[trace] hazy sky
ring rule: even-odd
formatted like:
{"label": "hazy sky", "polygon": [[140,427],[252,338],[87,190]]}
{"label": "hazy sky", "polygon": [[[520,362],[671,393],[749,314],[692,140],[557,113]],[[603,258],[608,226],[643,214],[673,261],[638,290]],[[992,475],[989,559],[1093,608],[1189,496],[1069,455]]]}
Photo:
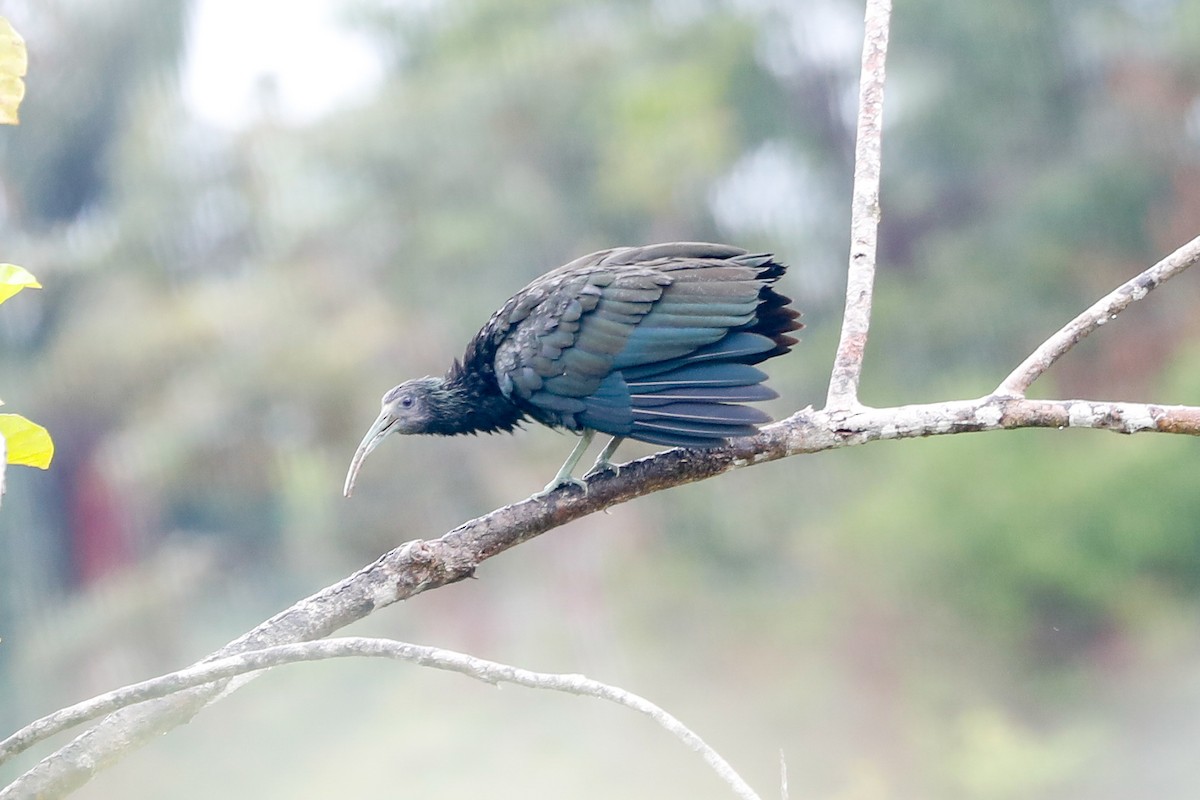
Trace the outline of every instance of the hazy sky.
{"label": "hazy sky", "polygon": [[265,79],[272,79],[277,87],[279,110],[288,121],[300,122],[315,118],[369,88],[379,75],[379,63],[361,40],[341,29],[336,20],[337,0],[237,0],[198,0],[193,19],[188,63],[184,73],[184,98],[195,113],[206,121],[225,127],[236,127],[253,112],[255,88]]}

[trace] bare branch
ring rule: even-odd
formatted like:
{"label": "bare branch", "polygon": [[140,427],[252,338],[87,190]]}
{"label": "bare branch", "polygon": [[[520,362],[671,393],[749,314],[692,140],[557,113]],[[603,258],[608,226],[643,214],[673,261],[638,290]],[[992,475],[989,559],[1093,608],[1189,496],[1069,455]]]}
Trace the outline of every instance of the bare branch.
{"label": "bare branch", "polygon": [[841,333],[832,371],[826,405],[830,409],[847,409],[858,406],[858,388],[869,328],[875,271],[877,234],[880,216],[880,184],[883,92],[892,0],[868,0],[865,19],[852,205],[851,241],[845,309]]}
{"label": "bare branch", "polygon": [[998,385],[994,394],[1023,397],[1033,382],[1049,369],[1057,360],[1096,329],[1105,324],[1130,305],[1143,298],[1160,285],[1200,261],[1200,237],[1197,237],[1139,275],[1123,284],[1094,304],[1054,334],[1041,345]]}
{"label": "bare branch", "polygon": [[670,713],[639,695],[580,675],[536,672],[448,650],[377,638],[345,637],[312,642],[275,646],[197,665],[162,676],[123,687],[60,710],[32,723],[0,743],[0,763],[50,736],[118,709],[218,680],[291,663],[350,657],[387,658],[454,672],[491,684],[510,683],[530,688],[556,691],[608,700],[646,715],[701,756],[742,800],[760,800],[758,796],[723,757]]}
{"label": "bare branch", "polygon": [[[795,455],[886,440],[1016,428],[1097,428],[1121,433],[1150,432],[1200,435],[1200,407],[1120,403],[1086,400],[1052,401],[988,395],[984,398],[882,409],[802,410],[780,423],[764,428],[758,436],[739,439],[725,447],[709,451],[674,449],[624,465],[616,476],[609,473],[591,479],[586,493],[576,487],[560,489],[542,500],[526,500],[497,510],[466,523],[434,540],[415,540],[402,545],[351,576],[295,604],[210,656],[209,661],[273,645],[321,638],[381,608],[421,592],[469,577],[483,561],[542,533],[573,520],[651,492],[712,477],[731,470]],[[0,798],[61,797],[87,781],[92,775],[161,733],[189,720],[207,704],[236,686],[208,684],[113,713],[0,791]]]}

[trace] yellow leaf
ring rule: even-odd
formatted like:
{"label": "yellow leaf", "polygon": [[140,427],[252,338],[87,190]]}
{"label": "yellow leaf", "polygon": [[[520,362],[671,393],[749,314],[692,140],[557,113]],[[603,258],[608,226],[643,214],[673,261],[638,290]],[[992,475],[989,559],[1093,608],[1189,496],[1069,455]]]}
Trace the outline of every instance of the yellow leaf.
{"label": "yellow leaf", "polygon": [[33,275],[23,268],[12,264],[0,263],[0,304],[25,288],[43,288]]}
{"label": "yellow leaf", "polygon": [[27,52],[24,40],[5,18],[0,17],[0,124],[19,124],[18,108],[25,94],[25,85],[22,79],[27,70]]}
{"label": "yellow leaf", "polygon": [[4,437],[7,448],[7,460],[9,464],[29,466],[45,469],[49,468],[54,452],[54,446],[48,431],[43,427],[15,414],[0,414],[0,436]]}

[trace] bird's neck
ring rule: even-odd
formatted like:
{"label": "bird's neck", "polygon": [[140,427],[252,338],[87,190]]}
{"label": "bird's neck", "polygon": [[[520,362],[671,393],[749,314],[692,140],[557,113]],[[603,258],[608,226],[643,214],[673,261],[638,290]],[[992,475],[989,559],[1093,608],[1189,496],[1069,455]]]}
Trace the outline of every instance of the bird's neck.
{"label": "bird's neck", "polygon": [[441,386],[430,396],[434,421],[428,433],[449,435],[484,432],[511,431],[523,417],[522,412],[501,394],[493,378],[470,369],[463,369],[457,362],[445,377]]}

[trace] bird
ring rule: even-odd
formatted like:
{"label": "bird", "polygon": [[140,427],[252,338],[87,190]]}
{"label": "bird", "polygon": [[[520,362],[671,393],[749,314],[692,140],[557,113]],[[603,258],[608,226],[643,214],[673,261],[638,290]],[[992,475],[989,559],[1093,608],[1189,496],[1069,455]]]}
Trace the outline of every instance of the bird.
{"label": "bird", "polygon": [[[625,438],[664,446],[709,449],[754,433],[771,418],[762,410],[743,404],[771,399],[779,395],[763,383],[768,376],[755,365],[788,352],[799,341],[789,334],[803,327],[790,299],[773,288],[788,268],[770,253],[754,253],[729,245],[700,242],[677,242],[601,250],[546,273],[518,292],[490,317],[442,377],[424,377],[403,382],[382,395],[381,409],[351,460],[343,491],[350,498],[362,461],[390,434],[456,434],[512,431],[528,421],[580,434],[580,440],[552,481],[534,497],[544,496],[565,485],[587,488],[586,479],[615,468],[610,459]],[[582,481],[571,474],[597,431],[612,437]]]}

